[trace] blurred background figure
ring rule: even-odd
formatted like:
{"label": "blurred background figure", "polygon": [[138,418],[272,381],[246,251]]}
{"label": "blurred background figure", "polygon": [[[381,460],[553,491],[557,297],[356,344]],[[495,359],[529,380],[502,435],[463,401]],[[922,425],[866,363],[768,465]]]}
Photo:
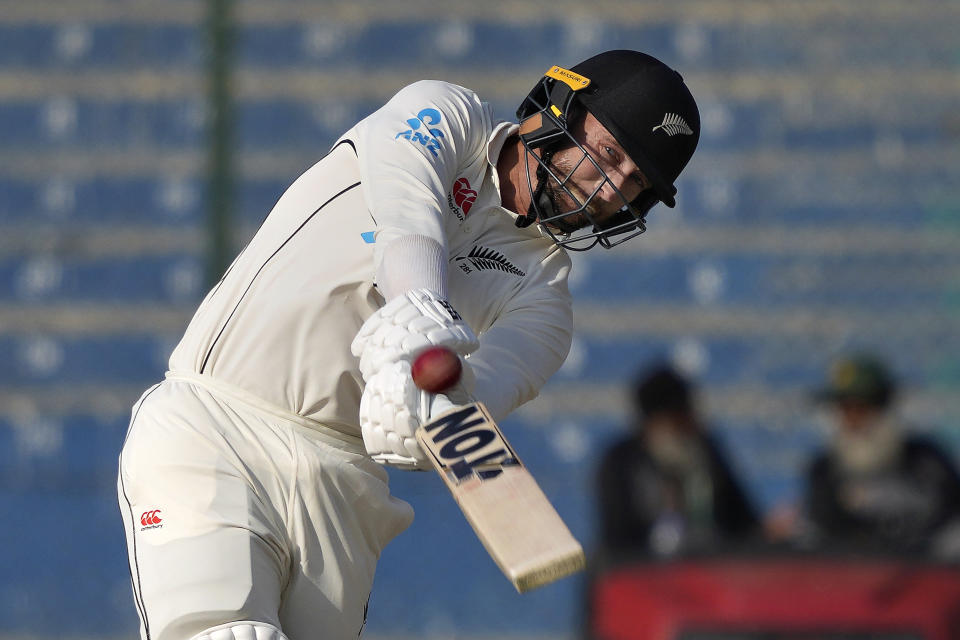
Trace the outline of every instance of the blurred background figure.
{"label": "blurred background figure", "polygon": [[814,456],[806,477],[806,512],[814,537],[820,544],[865,550],[913,553],[932,551],[935,545],[941,554],[951,554],[952,526],[960,516],[960,478],[948,457],[935,442],[915,432],[899,416],[895,405],[897,385],[884,363],[870,354],[855,354],[837,359],[830,368],[827,385],[816,393],[816,399],[828,407],[831,426],[831,439],[825,449]]}
{"label": "blurred background figure", "polygon": [[700,416],[696,406],[691,382],[670,367],[658,364],[641,373],[633,392],[633,420],[630,435],[612,445],[603,457],[599,469],[598,486],[601,521],[600,542],[604,554],[611,557],[647,554],[666,556],[686,551],[701,551],[742,540],[758,531],[758,518],[748,498]]}

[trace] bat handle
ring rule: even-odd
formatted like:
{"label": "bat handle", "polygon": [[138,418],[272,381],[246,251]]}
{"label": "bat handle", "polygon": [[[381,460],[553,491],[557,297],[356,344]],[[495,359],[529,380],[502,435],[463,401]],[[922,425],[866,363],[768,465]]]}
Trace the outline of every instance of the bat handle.
{"label": "bat handle", "polygon": [[429,422],[431,418],[431,410],[434,394],[423,390],[419,390],[419,414],[422,418],[423,423]]}
{"label": "bat handle", "polygon": [[[442,414],[458,406],[453,403],[443,394],[434,394],[420,389],[419,407],[420,409],[420,416],[424,417],[423,423],[429,422],[435,415]],[[442,404],[443,406],[435,407],[434,399],[436,395],[443,395],[447,402],[435,404]],[[477,402],[477,399],[471,394],[467,394],[469,402]],[[436,412],[433,412],[434,408],[436,408]]]}

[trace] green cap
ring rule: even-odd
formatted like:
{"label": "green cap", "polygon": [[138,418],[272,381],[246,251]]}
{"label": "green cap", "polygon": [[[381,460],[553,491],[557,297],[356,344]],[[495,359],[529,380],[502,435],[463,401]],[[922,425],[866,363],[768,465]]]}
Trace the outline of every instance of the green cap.
{"label": "green cap", "polygon": [[815,397],[822,402],[839,402],[847,400],[859,401],[876,406],[884,406],[889,403],[893,395],[895,385],[887,369],[876,357],[866,354],[856,354],[840,358],[830,365],[827,386],[815,393]]}

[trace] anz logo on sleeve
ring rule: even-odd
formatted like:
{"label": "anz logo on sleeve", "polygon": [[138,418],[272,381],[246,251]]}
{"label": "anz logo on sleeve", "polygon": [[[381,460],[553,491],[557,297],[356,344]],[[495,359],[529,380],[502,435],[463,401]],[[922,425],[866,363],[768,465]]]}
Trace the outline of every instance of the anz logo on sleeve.
{"label": "anz logo on sleeve", "polygon": [[401,138],[421,144],[431,153],[433,157],[437,157],[441,144],[440,139],[445,138],[441,129],[430,126],[439,124],[442,118],[441,112],[432,108],[425,108],[420,110],[415,118],[406,119],[406,123],[410,128],[396,134],[395,139]]}

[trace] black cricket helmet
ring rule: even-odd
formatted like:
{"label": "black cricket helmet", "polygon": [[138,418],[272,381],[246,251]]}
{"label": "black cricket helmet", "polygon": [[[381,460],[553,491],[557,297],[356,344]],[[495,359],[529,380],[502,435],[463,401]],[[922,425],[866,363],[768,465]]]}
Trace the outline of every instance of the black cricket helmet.
{"label": "black cricket helmet", "polygon": [[[537,162],[536,184],[528,177],[531,199],[530,209],[516,219],[519,227],[537,222],[559,244],[574,250],[586,250],[597,244],[609,248],[644,232],[646,214],[658,202],[675,207],[675,181],[694,153],[700,134],[700,119],[697,105],[680,74],[652,56],[631,50],[613,50],[591,57],[568,70],[558,66],[552,66],[534,87],[517,110],[521,138],[527,162],[532,158]],[[571,127],[588,110],[614,137],[652,185],[632,201],[628,201],[595,160],[570,132]],[[624,206],[616,215],[601,224],[595,221],[588,207],[605,184],[609,184],[623,200]],[[591,193],[578,197],[566,184],[576,167],[587,160],[606,178]],[[562,175],[550,161],[556,150],[573,145],[581,150],[583,157],[569,173]],[[558,212],[549,192],[551,181],[575,204],[572,209]],[[577,214],[588,222],[582,228],[570,225],[569,219]]]}

